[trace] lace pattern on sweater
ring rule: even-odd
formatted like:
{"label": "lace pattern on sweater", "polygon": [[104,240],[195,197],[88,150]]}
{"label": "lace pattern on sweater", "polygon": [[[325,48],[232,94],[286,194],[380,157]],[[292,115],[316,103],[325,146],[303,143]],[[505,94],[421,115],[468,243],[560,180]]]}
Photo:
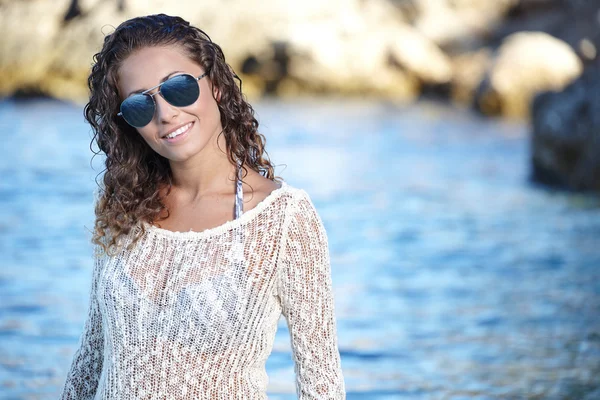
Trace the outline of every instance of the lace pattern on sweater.
{"label": "lace pattern on sweater", "polygon": [[308,194],[285,183],[256,206],[221,226],[201,232],[173,232],[140,223],[147,231],[132,250],[121,250],[116,256],[95,256],[87,317],[62,392],[60,399],[137,399],[266,399],[267,377],[265,363],[271,352],[279,318],[283,315],[289,328],[295,374],[296,393],[299,399],[345,399],[345,390],[338,347],[327,235],[322,222]]}

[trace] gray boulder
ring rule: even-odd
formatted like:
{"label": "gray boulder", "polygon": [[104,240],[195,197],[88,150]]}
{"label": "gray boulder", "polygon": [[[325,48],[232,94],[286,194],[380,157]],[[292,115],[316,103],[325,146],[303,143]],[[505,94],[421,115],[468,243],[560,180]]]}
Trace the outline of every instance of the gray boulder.
{"label": "gray boulder", "polygon": [[537,182],[562,186],[576,190],[591,190],[600,192],[600,67],[589,67],[581,77],[561,92],[547,92],[536,96],[533,102],[532,115],[533,132],[531,148],[532,178]]}

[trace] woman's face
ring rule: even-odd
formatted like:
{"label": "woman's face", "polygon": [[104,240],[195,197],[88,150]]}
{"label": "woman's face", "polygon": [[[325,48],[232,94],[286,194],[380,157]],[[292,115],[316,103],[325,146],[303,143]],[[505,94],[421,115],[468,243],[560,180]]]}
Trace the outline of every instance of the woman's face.
{"label": "woman's face", "polygon": [[[200,88],[200,94],[198,100],[189,106],[183,107],[171,106],[159,93],[153,97],[156,104],[155,114],[151,122],[144,127],[136,128],[139,133],[152,149],[164,157],[172,161],[184,161],[202,152],[210,151],[209,143],[216,138],[221,131],[220,113],[213,95],[211,82],[207,76],[198,81]],[[203,68],[185,55],[180,47],[171,46],[169,47],[147,47],[136,51],[125,59],[118,71],[118,88],[121,101],[135,91],[148,89],[157,86],[166,78],[187,72],[197,78],[205,72]],[[165,138],[167,134],[181,128],[187,129],[184,133],[173,140]],[[155,94],[160,88],[152,90],[149,94]]]}

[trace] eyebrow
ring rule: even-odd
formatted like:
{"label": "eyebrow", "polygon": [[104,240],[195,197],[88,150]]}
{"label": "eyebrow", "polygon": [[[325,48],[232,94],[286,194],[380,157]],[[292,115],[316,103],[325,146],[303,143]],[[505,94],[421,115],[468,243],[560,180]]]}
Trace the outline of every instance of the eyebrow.
{"label": "eyebrow", "polygon": [[[183,72],[185,71],[173,71],[161,79],[160,83],[163,83],[173,75],[177,73]],[[141,93],[149,89],[139,89],[131,92],[125,97],[127,97],[131,96],[133,94]]]}

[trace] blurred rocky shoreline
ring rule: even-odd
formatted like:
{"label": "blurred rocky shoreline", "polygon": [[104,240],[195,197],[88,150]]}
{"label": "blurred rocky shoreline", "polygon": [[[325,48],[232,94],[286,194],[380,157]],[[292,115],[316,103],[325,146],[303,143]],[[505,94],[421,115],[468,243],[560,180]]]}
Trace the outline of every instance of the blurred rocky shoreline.
{"label": "blurred rocky shoreline", "polygon": [[[600,190],[598,151],[591,155],[595,162],[584,161],[580,167],[563,158],[578,157],[586,151],[572,151],[573,144],[585,136],[596,141],[578,145],[586,149],[597,142],[598,118],[589,111],[598,103],[597,85],[585,84],[598,79],[598,51],[600,44],[600,0],[346,0],[289,2],[267,1],[193,1],[71,0],[5,0],[0,3],[0,29],[3,39],[0,43],[0,96],[49,96],[83,104],[87,97],[86,79],[95,53],[100,49],[104,36],[121,22],[134,16],[161,12],[182,17],[204,30],[223,48],[229,63],[242,76],[244,92],[250,97],[327,94],[382,98],[400,102],[411,102],[425,95],[468,106],[484,114],[516,118],[533,118],[532,162],[535,179],[579,189]],[[564,177],[582,168],[587,171],[587,178]],[[534,103],[534,97],[552,91]],[[566,141],[556,140],[561,135],[572,138]],[[577,88],[564,91],[571,83]]]}

